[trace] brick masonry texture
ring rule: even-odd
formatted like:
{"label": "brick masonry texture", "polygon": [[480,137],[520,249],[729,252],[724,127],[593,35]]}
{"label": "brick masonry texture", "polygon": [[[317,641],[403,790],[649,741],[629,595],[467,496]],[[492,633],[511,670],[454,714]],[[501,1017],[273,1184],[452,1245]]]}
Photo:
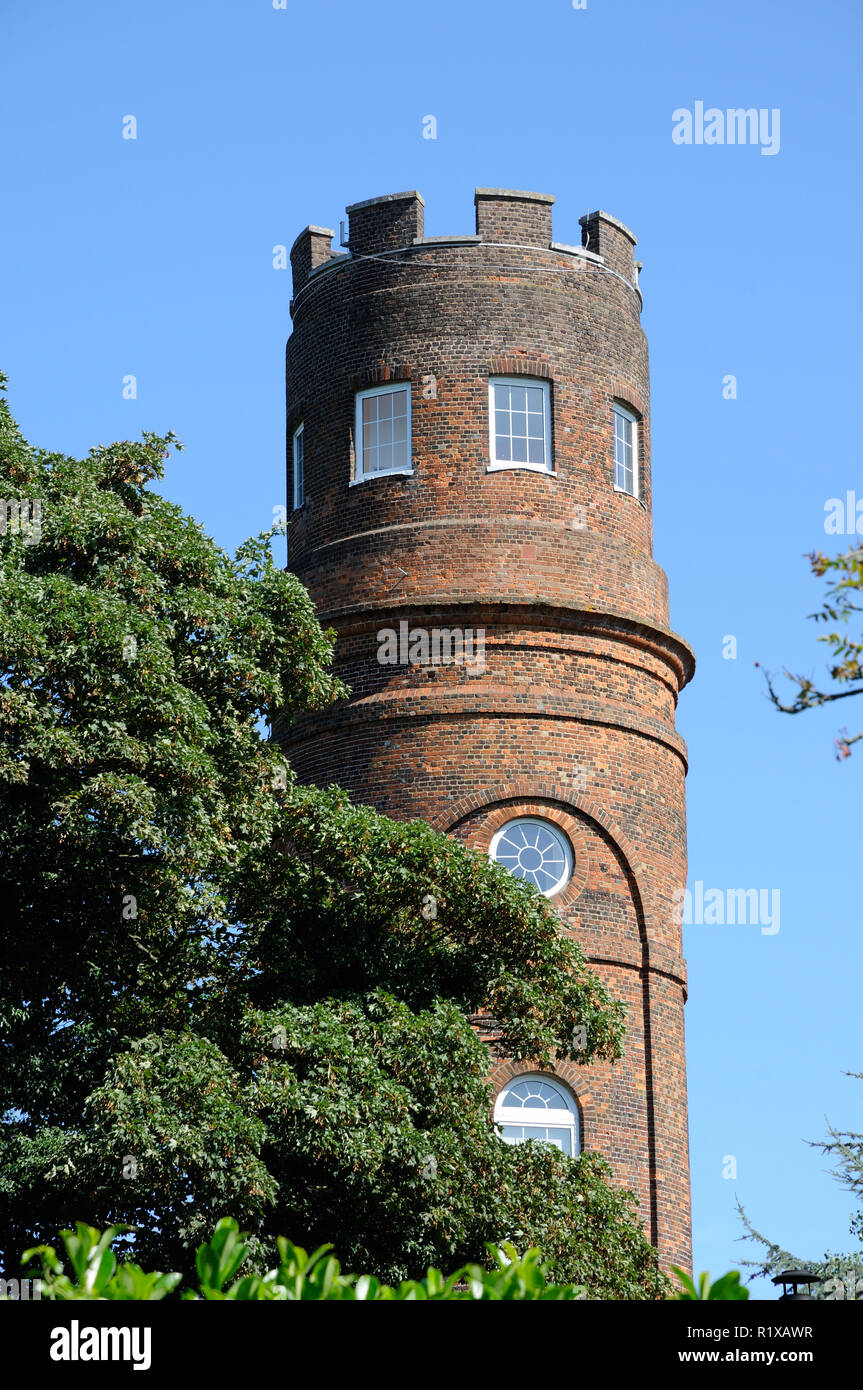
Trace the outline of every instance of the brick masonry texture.
{"label": "brick masonry texture", "polygon": [[[581,247],[552,244],[552,198],[519,190],[479,189],[476,194],[476,236],[423,239],[423,199],[411,191],[349,207],[349,255],[331,253],[326,229],[308,227],[293,244],[293,329],[286,353],[287,440],[304,422],[305,504],[288,521],[289,566],[309,588],[323,622],[338,629],[336,669],[352,688],[349,700],[277,730],[301,781],[343,785],[356,799],[400,819],[421,818],[484,853],[497,829],[518,814],[555,821],[573,846],[574,873],[552,904],[613,995],[629,1006],[624,1059],[614,1064],[559,1063],[555,1073],[579,1102],[584,1144],[610,1159],[617,1181],[635,1190],[647,1229],[664,1262],[690,1266],[689,1171],[683,1012],[687,985],[673,895],[686,881],[685,746],[675,729],[676,700],[695,669],[691,649],[669,627],[667,581],[652,555],[649,375],[630,231],[603,211],[581,218]],[[488,382],[493,374],[546,380],[551,394],[553,472],[489,470]],[[410,386],[412,474],[355,480],[355,392],[387,381]],[[406,622],[409,630],[483,630],[484,658],[479,664],[385,665],[378,660],[380,633]],[[639,417],[640,498],[614,490],[612,408],[618,400]],[[491,1076],[497,1085],[531,1068],[496,1057]],[[288,447],[288,497],[293,496],[292,461]]]}

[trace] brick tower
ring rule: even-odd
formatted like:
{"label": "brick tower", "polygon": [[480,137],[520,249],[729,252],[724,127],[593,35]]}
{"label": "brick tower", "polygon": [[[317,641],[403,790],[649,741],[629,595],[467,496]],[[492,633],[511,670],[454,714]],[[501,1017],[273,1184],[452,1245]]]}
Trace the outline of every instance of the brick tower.
{"label": "brick tower", "polygon": [[475,235],[424,237],[422,197],[413,191],[376,198],[349,206],[349,252],[331,250],[332,231],[309,225],[292,245],[293,327],[286,354],[290,567],[310,590],[322,622],[339,630],[336,669],[353,690],[350,699],[282,730],[283,743],[302,782],[343,785],[355,798],[399,819],[420,818],[499,861],[544,891],[612,994],[629,1005],[624,1059],[614,1064],[561,1064],[553,1074],[500,1061],[494,1071],[506,1135],[526,1137],[525,1121],[549,1123],[548,1138],[600,1151],[638,1196],[648,1232],[665,1262],[690,1265],[688,1141],[684,1040],[685,969],[672,895],[686,881],[685,745],[674,729],[677,697],[695,669],[691,649],[669,629],[667,578],[652,556],[648,355],[631,231],[603,211],[581,218],[581,247],[552,241],[551,197],[524,191],[477,189]]}

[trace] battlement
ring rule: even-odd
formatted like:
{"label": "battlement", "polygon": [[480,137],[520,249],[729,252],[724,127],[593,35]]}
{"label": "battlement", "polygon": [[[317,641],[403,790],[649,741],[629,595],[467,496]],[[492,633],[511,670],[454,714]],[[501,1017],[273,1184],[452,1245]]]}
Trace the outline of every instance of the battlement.
{"label": "battlement", "polygon": [[309,225],[297,236],[290,253],[293,276],[293,292],[296,296],[317,272],[366,257],[452,246],[510,246],[581,258],[603,264],[637,288],[637,275],[634,260],[635,236],[621,221],[600,210],[581,217],[581,247],[553,241],[552,212],[555,196],[531,191],[496,188],[475,189],[475,233],[431,238],[424,236],[424,198],[414,189],[355,202],[346,208],[349,223],[348,252],[332,250],[333,230]]}
{"label": "battlement", "polygon": [[477,188],[475,192],[476,232],[487,242],[549,248],[552,240],[552,205],[555,200],[553,196],[532,192],[491,188]]}

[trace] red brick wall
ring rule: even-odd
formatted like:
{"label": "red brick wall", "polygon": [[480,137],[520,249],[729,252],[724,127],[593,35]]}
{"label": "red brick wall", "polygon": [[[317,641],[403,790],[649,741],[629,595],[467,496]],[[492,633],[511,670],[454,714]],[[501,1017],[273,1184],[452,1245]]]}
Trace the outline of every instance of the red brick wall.
{"label": "red brick wall", "polygon": [[[550,200],[486,190],[477,198],[479,241],[423,241],[414,228],[423,205],[406,199],[370,204],[351,223],[351,254],[332,269],[296,268],[293,333],[287,348],[287,436],[304,420],[306,504],[288,524],[289,564],[310,589],[323,621],[338,628],[337,669],[353,688],[349,701],[279,732],[301,780],[344,785],[356,798],[398,818],[420,817],[485,852],[496,828],[516,814],[535,814],[557,821],[574,847],[575,874],[554,905],[612,992],[630,1006],[625,1056],[618,1064],[560,1068],[582,1109],[585,1144],[610,1158],[619,1181],[635,1189],[650,1233],[665,1261],[689,1265],[689,1181],[683,1021],[685,971],[671,893],[686,880],[685,748],[674,726],[677,697],[693,670],[692,651],[668,627],[667,579],[652,557],[648,362],[632,259],[633,236],[605,214],[593,214],[587,228],[609,261],[551,248]],[[518,469],[488,472],[488,376],[522,373],[551,383],[554,477]],[[413,476],[372,478],[354,485],[354,391],[387,380],[411,383]],[[484,628],[484,667],[381,665],[377,633],[403,621],[413,628]],[[614,491],[612,401],[622,400],[639,414],[641,500]]]}

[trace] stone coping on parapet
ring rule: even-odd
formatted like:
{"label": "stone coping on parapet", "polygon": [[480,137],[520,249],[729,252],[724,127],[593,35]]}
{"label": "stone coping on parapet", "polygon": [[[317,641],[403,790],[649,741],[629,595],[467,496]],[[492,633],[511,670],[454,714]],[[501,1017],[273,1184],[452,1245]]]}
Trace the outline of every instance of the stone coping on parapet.
{"label": "stone coping on parapet", "polygon": [[631,241],[633,245],[637,245],[637,238],[630,228],[620,220],[612,215],[602,210],[597,210],[587,214],[579,219],[579,224],[583,226],[588,221],[595,218],[600,218],[605,222],[615,227],[627,236]]}
{"label": "stone coping on parapet", "polygon": [[476,187],[474,197],[474,202],[481,198],[496,199],[508,199],[553,204],[556,200],[556,196],[544,194],[534,191],[499,188]]}
{"label": "stone coping on parapet", "polygon": [[335,230],[310,224],[299,232],[291,246],[289,256],[293,253],[298,244],[303,237],[309,234],[328,237],[331,240],[335,235]]}
{"label": "stone coping on parapet", "polygon": [[425,236],[413,238],[412,247],[454,244],[479,244],[483,242],[482,236],[478,234],[463,234],[465,235]]}
{"label": "stone coping on parapet", "polygon": [[391,194],[379,196],[357,202],[347,206],[345,210],[349,215],[353,212],[377,205],[381,205],[398,201],[415,201],[424,206],[426,201],[417,190],[409,190]]}
{"label": "stone coping on parapet", "polygon": [[551,242],[549,249],[555,252],[572,255],[596,262],[600,264],[604,264],[604,257],[596,253],[590,251],[585,247],[556,242]]}

